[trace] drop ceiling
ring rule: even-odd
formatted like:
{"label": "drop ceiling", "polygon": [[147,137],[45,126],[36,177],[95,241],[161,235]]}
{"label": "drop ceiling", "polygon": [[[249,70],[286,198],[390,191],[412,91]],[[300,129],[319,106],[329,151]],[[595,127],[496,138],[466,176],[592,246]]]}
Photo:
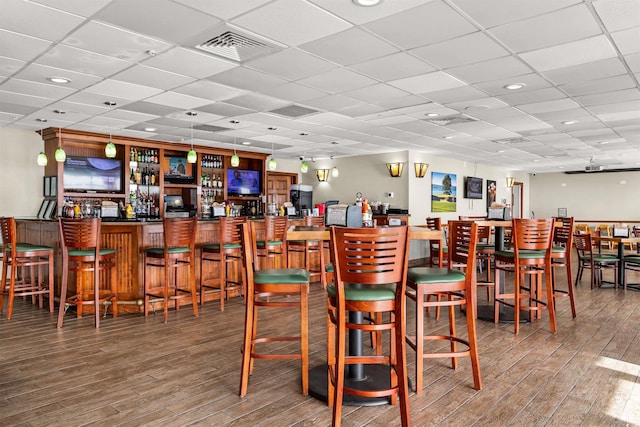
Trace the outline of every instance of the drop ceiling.
{"label": "drop ceiling", "polygon": [[[242,143],[245,150],[276,154],[276,158],[348,156],[409,150],[476,163],[538,173],[583,170],[591,159],[609,169],[639,168],[640,157],[640,0],[384,0],[376,7],[361,7],[348,0],[93,0],[87,3],[69,0],[2,0],[0,19],[0,126],[36,131],[49,126],[176,142],[193,138],[196,145],[229,148]],[[67,84],[50,82],[51,76],[68,78]],[[522,89],[510,90],[504,86],[520,82]]]}

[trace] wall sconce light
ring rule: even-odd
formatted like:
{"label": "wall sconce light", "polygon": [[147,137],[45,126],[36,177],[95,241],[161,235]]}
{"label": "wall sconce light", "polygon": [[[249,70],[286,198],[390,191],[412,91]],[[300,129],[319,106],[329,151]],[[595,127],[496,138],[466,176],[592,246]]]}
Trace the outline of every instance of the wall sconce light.
{"label": "wall sconce light", "polygon": [[514,177],[507,177],[506,179],[507,187],[511,188],[514,185],[515,179]]}
{"label": "wall sconce light", "polygon": [[319,182],[327,182],[329,177],[330,170],[328,169],[316,169],[315,171],[317,178]]}
{"label": "wall sconce light", "polygon": [[404,163],[405,162],[397,162],[393,163],[387,163],[386,165],[391,177],[401,177],[403,169]]}
{"label": "wall sconce light", "polygon": [[419,178],[423,178],[426,174],[429,164],[423,163],[414,163],[415,172],[415,176]]}
{"label": "wall sconce light", "polygon": [[110,133],[109,142],[105,147],[105,154],[107,158],[115,158],[117,153],[116,147],[114,143],[112,141],[112,137]]}

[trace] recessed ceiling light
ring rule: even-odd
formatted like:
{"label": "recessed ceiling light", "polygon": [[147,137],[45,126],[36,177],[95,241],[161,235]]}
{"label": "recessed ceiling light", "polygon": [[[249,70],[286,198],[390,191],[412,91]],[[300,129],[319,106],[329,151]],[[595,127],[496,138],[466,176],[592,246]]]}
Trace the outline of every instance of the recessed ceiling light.
{"label": "recessed ceiling light", "polygon": [[230,123],[234,124],[238,124],[241,123],[237,120],[230,120]]}
{"label": "recessed ceiling light", "polygon": [[65,84],[70,83],[71,80],[63,77],[49,77],[46,79],[54,83]]}
{"label": "recessed ceiling light", "polygon": [[44,123],[48,121],[47,119],[40,118],[36,118],[36,121],[39,122]]}
{"label": "recessed ceiling light", "polygon": [[191,117],[193,117],[197,116],[198,113],[194,111],[187,111],[185,114]]}
{"label": "recessed ceiling light", "polygon": [[578,123],[578,121],[576,120],[572,120],[568,121],[563,121],[562,124],[567,125],[572,125]]}
{"label": "recessed ceiling light", "polygon": [[599,142],[600,145],[604,145],[609,143],[609,141],[603,141]]}
{"label": "recessed ceiling light", "polygon": [[437,113],[427,113],[426,116],[429,117],[437,117],[441,114]]}
{"label": "recessed ceiling light", "polygon": [[243,140],[242,145],[249,145],[252,143],[248,141],[244,141]]}
{"label": "recessed ceiling light", "polygon": [[153,57],[157,55],[159,53],[156,50],[150,49],[145,52],[145,53],[150,56]]}
{"label": "recessed ceiling light", "polygon": [[310,134],[307,132],[302,132],[298,134],[301,136],[307,136]]}
{"label": "recessed ceiling light", "polygon": [[273,131],[277,130],[277,127],[268,127],[268,130],[272,130]]}
{"label": "recessed ceiling light", "polygon": [[56,109],[57,110],[53,110],[54,113],[57,114],[66,114],[66,112],[65,111]]}
{"label": "recessed ceiling light", "polygon": [[104,104],[108,106],[116,106],[117,104],[116,102],[110,101],[105,101]]}
{"label": "recessed ceiling light", "polygon": [[503,153],[506,151],[504,150],[498,150],[497,153]]}
{"label": "recessed ceiling light", "polygon": [[150,127],[146,127],[145,126],[144,131],[151,132],[157,131],[156,130],[156,128]]}
{"label": "recessed ceiling light", "polygon": [[514,83],[503,86],[503,87],[508,90],[517,90],[522,88],[526,86],[526,84],[522,83]]}
{"label": "recessed ceiling light", "polygon": [[453,136],[444,136],[443,139],[447,139],[448,140],[453,139]]}
{"label": "recessed ceiling light", "polygon": [[367,7],[378,5],[383,0],[352,0],[355,5]]}

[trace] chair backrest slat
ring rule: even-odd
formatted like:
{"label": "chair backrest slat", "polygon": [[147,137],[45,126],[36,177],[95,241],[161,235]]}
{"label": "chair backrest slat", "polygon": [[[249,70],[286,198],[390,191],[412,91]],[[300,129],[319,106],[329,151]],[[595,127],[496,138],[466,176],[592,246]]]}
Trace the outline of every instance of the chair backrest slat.
{"label": "chair backrest slat", "polygon": [[550,251],[553,232],[553,219],[535,219],[513,218],[513,240],[515,247],[521,250],[543,250]]}
{"label": "chair backrest slat", "polygon": [[220,245],[231,244],[235,243],[240,244],[242,239],[241,234],[242,233],[241,226],[242,224],[247,222],[247,217],[246,216],[242,217],[220,217]]}
{"label": "chair backrest slat", "polygon": [[59,222],[60,228],[61,242],[64,248],[89,249],[99,249],[100,245],[101,218],[60,218]]}
{"label": "chair backrest slat", "polygon": [[286,234],[288,227],[288,216],[265,216],[265,227],[266,231],[265,236],[265,240],[270,241],[274,241],[276,240],[285,242],[286,238]]}
{"label": "chair backrest slat", "polygon": [[163,231],[165,248],[180,247],[187,247],[191,248],[195,247],[195,240],[197,225],[197,217],[192,217],[190,218],[163,218]]}

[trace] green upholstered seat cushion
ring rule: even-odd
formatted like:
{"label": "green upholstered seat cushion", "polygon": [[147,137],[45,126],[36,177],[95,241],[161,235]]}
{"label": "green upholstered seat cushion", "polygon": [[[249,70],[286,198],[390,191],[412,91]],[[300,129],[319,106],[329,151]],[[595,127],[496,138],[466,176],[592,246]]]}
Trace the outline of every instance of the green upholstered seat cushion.
{"label": "green upholstered seat cushion", "polygon": [[[189,251],[189,247],[170,247],[172,248],[168,248],[168,253],[171,254],[184,253],[188,253]],[[146,252],[156,254],[163,254],[164,252],[164,248],[160,247],[154,247],[146,249]]]}
{"label": "green upholstered seat cushion", "polygon": [[[386,301],[395,299],[396,284],[362,285],[364,284],[350,283],[345,283],[345,299],[349,301]],[[327,284],[327,293],[332,297],[336,297],[336,292],[335,283]]]}
{"label": "green upholstered seat cushion", "polygon": [[[609,254],[598,254],[593,256],[594,263],[595,262],[613,262],[618,260],[618,259],[615,255]],[[590,257],[586,255],[585,256],[581,256],[578,258],[582,261],[586,261],[588,262],[590,261]]]}
{"label": "green upholstered seat cushion", "polygon": [[[273,241],[268,241],[269,245],[272,246],[280,246],[284,243],[282,241],[278,240],[271,240]],[[257,241],[256,244],[258,248],[264,248],[265,246],[265,241]]]}
{"label": "green upholstered seat cushion", "polygon": [[[214,243],[212,244],[208,244],[202,245],[202,249],[215,250],[220,250],[220,244],[218,243]],[[228,244],[224,244],[224,249],[239,249],[241,248],[241,244],[237,243],[226,243]]]}
{"label": "green upholstered seat cushion", "polygon": [[565,253],[567,252],[567,248],[562,246],[553,246],[552,248],[552,252],[555,253]]}
{"label": "green upholstered seat cushion", "polygon": [[308,283],[310,280],[310,273],[304,269],[294,268],[283,268],[279,269],[268,269],[255,271],[254,276],[254,282],[258,284],[299,284]]}
{"label": "green upholstered seat cushion", "polygon": [[311,239],[307,240],[288,240],[289,244],[293,243],[296,244],[305,244],[303,243],[308,242],[315,243],[320,242],[320,240],[314,240]]}
{"label": "green upholstered seat cushion", "polygon": [[624,257],[624,261],[628,263],[640,264],[640,254],[635,254],[637,255],[632,255],[626,256]]}
{"label": "green upholstered seat cushion", "polygon": [[[35,245],[27,243],[22,243],[18,242],[16,246],[16,251],[18,252],[39,251],[50,251],[54,249],[51,247],[40,245]],[[11,250],[11,244],[9,244],[7,249]]]}
{"label": "green upholstered seat cushion", "polygon": [[494,249],[496,245],[492,244],[483,243],[481,244],[477,244],[476,249],[479,250]]}
{"label": "green upholstered seat cushion", "polygon": [[453,269],[433,267],[412,267],[408,269],[407,276],[408,280],[417,284],[440,283],[450,283],[464,281],[465,279],[465,273],[461,271]]}
{"label": "green upholstered seat cushion", "polygon": [[334,267],[332,263],[328,263],[325,267],[325,272],[329,273],[333,273],[334,271]]}
{"label": "green upholstered seat cushion", "polygon": [[[94,256],[95,254],[95,250],[93,249],[72,249],[68,251],[69,256]],[[99,253],[101,256],[106,255],[113,254],[117,252],[115,249],[110,249],[104,248],[106,249],[100,249]]]}
{"label": "green upholstered seat cushion", "polygon": [[[545,257],[546,251],[542,250],[519,250],[519,257],[525,259],[536,259]],[[509,250],[505,251],[496,251],[496,256],[501,257],[510,258],[514,258],[515,254],[513,250]]]}

